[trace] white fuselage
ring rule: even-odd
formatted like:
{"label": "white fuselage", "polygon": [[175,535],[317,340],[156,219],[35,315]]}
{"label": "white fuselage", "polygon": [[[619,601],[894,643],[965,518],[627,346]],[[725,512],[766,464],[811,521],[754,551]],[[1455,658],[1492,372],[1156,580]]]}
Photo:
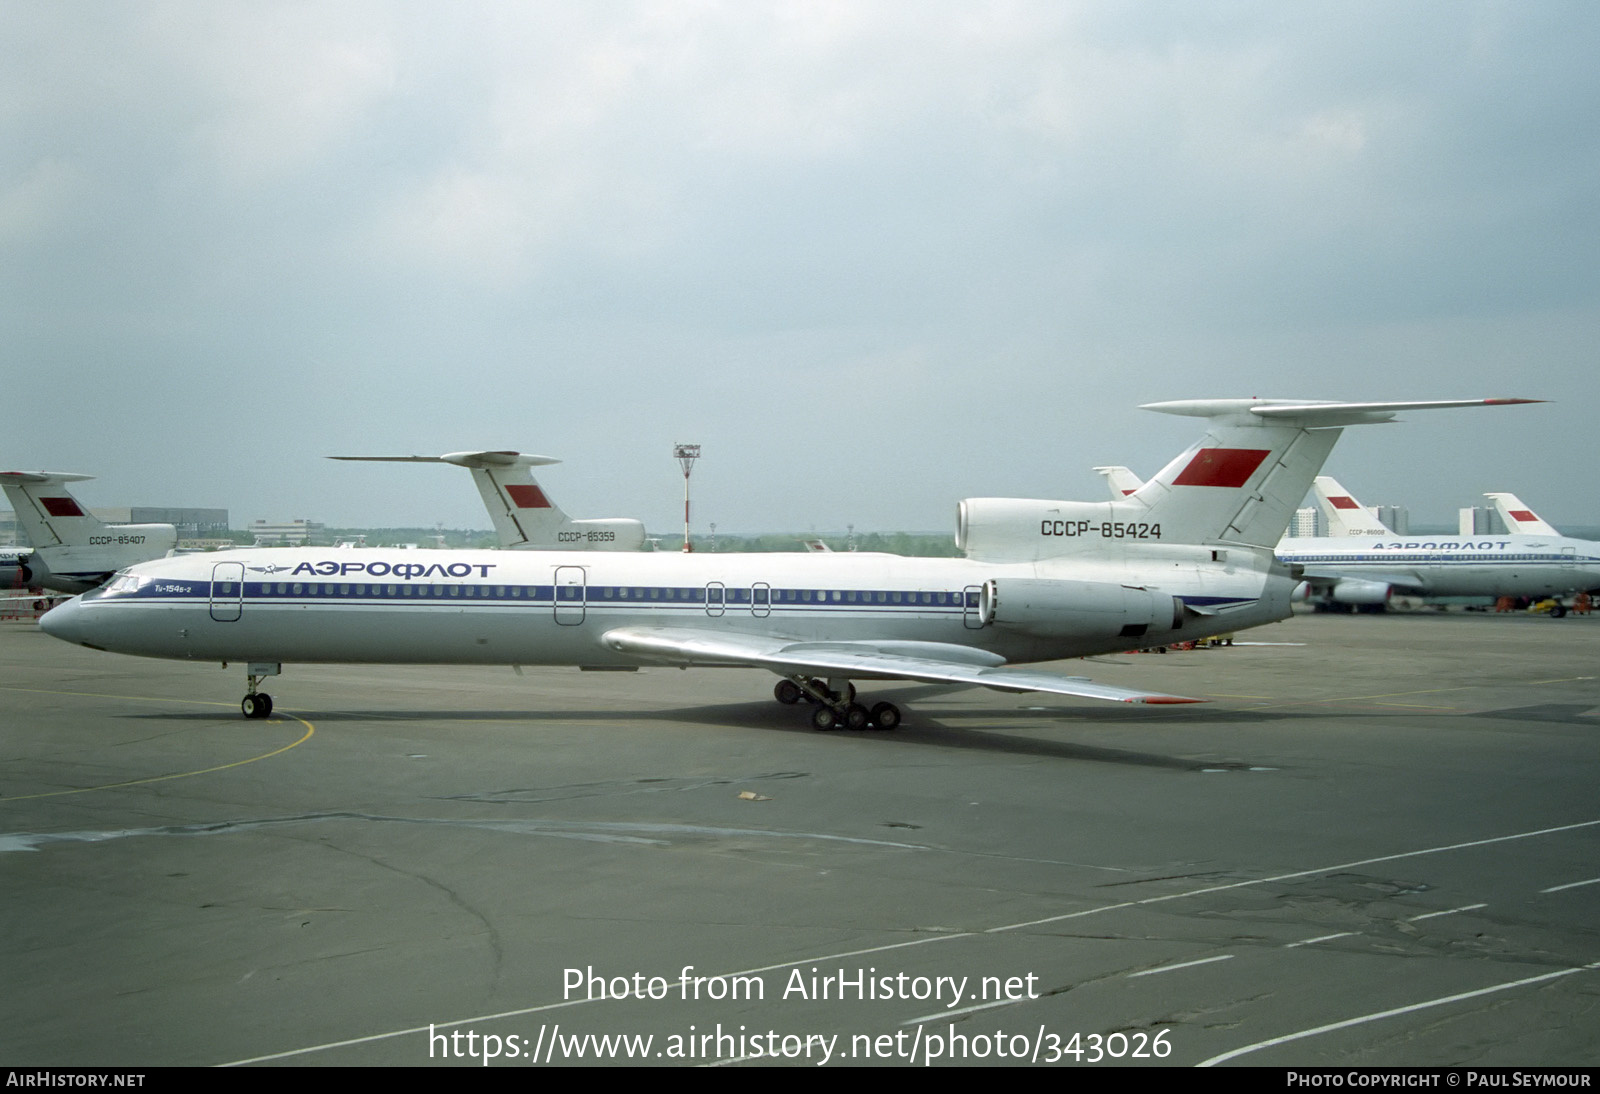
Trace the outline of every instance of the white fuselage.
{"label": "white fuselage", "polygon": [[986,650],[1017,663],[1156,645],[1254,626],[1286,617],[1293,580],[1263,552],[1235,551],[1228,565],[1215,564],[1204,548],[1131,548],[1115,558],[996,563],[862,553],[724,554],[284,549],[247,549],[161,559],[140,565],[48,614],[41,625],[55,636],[101,649],[148,656],[236,662],[463,663],[631,667],[650,661],[609,649],[601,637],[616,627],[666,627],[807,641],[896,640],[949,643]]}
{"label": "white fuselage", "polygon": [[1397,591],[1429,596],[1544,596],[1600,587],[1600,543],[1562,537],[1514,535],[1453,535],[1283,539],[1275,552],[1281,563],[1303,566],[1310,584],[1327,586],[1343,579],[1388,584]]}

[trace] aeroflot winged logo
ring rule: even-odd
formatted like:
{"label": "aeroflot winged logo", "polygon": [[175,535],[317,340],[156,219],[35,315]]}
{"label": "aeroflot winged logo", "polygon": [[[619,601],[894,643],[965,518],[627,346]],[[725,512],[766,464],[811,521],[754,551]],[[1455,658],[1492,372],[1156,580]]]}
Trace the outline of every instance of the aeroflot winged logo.
{"label": "aeroflot winged logo", "polygon": [[1211,448],[1200,450],[1173,481],[1175,485],[1235,488],[1242,487],[1263,461],[1272,453],[1268,450],[1249,449]]}

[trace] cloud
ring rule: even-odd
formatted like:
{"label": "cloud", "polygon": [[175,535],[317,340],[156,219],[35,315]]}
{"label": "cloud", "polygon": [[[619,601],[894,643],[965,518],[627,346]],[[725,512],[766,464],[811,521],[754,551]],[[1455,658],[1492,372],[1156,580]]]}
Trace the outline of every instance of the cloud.
{"label": "cloud", "polygon": [[[706,485],[724,528],[785,521],[942,525],[957,492],[1098,491],[1081,463],[1161,463],[1181,438],[1133,418],[1132,403],[1185,395],[1414,396],[1474,394],[1479,387],[1592,401],[1584,331],[1595,322],[1600,17],[1590,5],[893,3],[128,3],[11,5],[0,69],[0,310],[19,372],[73,377],[71,427],[22,426],[11,443],[75,470],[111,469],[150,492],[239,495],[250,514],[381,522],[387,510],[458,506],[447,475],[390,498],[338,489],[303,455],[361,444],[380,451],[545,446],[607,511],[672,516],[648,471],[680,431],[707,444]],[[1500,452],[1508,470],[1553,481],[1586,464],[1575,420],[1540,449]],[[155,428],[126,456],[127,422],[166,422],[176,406],[206,460]],[[882,479],[860,474],[868,455],[890,465]],[[1479,467],[1447,472],[1459,493]]]}

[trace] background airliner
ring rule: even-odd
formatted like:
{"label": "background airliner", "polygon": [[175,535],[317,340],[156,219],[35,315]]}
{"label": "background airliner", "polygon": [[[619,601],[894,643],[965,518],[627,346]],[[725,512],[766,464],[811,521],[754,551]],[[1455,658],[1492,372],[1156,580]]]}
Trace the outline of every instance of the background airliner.
{"label": "background airliner", "polygon": [[[1277,545],[1278,560],[1301,568],[1305,580],[1294,595],[1326,611],[1382,610],[1394,593],[1431,597],[1460,596],[1556,596],[1600,587],[1600,544],[1561,536],[1511,494],[1490,493],[1514,533],[1506,535],[1437,536],[1397,535],[1330,476],[1316,476],[1312,493],[1329,527],[1327,537],[1287,537]],[[1139,484],[1137,476],[1126,467],[1099,467],[1115,497]],[[1559,618],[1566,612],[1559,606],[1550,613]]]}
{"label": "background airliner", "polygon": [[556,505],[534,479],[530,467],[558,464],[559,459],[510,451],[485,451],[454,452],[439,456],[333,456],[335,460],[376,462],[445,463],[470,469],[503,549],[587,551],[637,551],[645,549],[646,539],[643,522],[630,518],[572,520]]}
{"label": "background airliner", "polygon": [[64,483],[91,479],[88,475],[57,472],[10,472],[0,472],[0,488],[4,489],[17,519],[32,544],[32,550],[10,550],[0,557],[0,585],[7,587],[38,587],[73,593],[94,588],[120,569],[145,560],[163,557],[177,545],[177,531],[171,524],[109,525],[90,515],[66,489]]}
{"label": "background airliner", "polygon": [[[1557,596],[1600,587],[1600,543],[1549,534],[1398,535],[1384,526],[1332,479],[1320,481],[1319,502],[1329,519],[1329,537],[1290,537],[1279,543],[1278,559],[1302,567],[1305,583],[1298,595],[1326,610],[1381,610],[1395,592],[1426,597],[1465,596]],[[1531,522],[1550,528],[1528,511]],[[1560,618],[1566,611],[1560,607],[1550,613]]]}
{"label": "background airliner", "polygon": [[968,498],[958,506],[959,559],[908,558],[872,553],[719,554],[247,549],[146,562],[47,614],[40,624],[49,634],[93,648],[155,657],[247,663],[247,690],[240,707],[247,717],[267,717],[272,701],[256,685],[286,662],[555,664],[624,670],[654,664],[760,666],[781,676],[773,692],[782,703],[811,698],[815,728],[897,726],[902,714],[892,703],[858,704],[852,680],[911,680],[1153,703],[1194,700],[1101,684],[1017,665],[1205,637],[1286,618],[1299,575],[1271,552],[1344,426],[1392,420],[1396,411],[1530,401],[1512,400],[1349,404],[1232,398],[1150,404],[1146,409],[1207,419],[1207,433],[1129,497],[1104,503],[1001,498]]}

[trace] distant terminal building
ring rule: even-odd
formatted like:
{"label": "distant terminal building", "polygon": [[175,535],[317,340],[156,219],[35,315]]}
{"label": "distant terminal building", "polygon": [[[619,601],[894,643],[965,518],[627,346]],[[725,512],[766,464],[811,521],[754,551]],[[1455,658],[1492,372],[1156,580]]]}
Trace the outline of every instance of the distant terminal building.
{"label": "distant terminal building", "polygon": [[1463,507],[1458,512],[1458,534],[1463,536],[1478,535],[1505,535],[1508,531],[1504,522],[1497,510],[1492,507]]}
{"label": "distant terminal building", "polygon": [[286,522],[270,522],[262,520],[253,521],[248,529],[257,544],[270,545],[308,545],[314,540],[325,539],[325,524],[302,519],[297,519]]}
{"label": "distant terminal building", "polygon": [[[91,510],[93,516],[109,524],[170,524],[175,527],[180,541],[206,541],[229,542],[229,511],[225,508],[159,507],[124,507],[120,508],[95,508]],[[18,528],[12,510],[0,510],[0,543],[21,543],[26,537]]]}
{"label": "distant terminal building", "polygon": [[1379,522],[1397,535],[1404,535],[1409,534],[1409,511],[1407,507],[1390,505],[1379,505],[1371,508]]}
{"label": "distant terminal building", "polygon": [[1325,519],[1317,507],[1304,507],[1296,511],[1288,529],[1288,535],[1295,537],[1318,537],[1327,535],[1327,528]]}
{"label": "distant terminal building", "polygon": [[229,531],[229,511],[224,508],[131,507],[127,508],[98,508],[91,510],[94,516],[109,524],[170,524],[175,527],[180,539],[226,539]]}

